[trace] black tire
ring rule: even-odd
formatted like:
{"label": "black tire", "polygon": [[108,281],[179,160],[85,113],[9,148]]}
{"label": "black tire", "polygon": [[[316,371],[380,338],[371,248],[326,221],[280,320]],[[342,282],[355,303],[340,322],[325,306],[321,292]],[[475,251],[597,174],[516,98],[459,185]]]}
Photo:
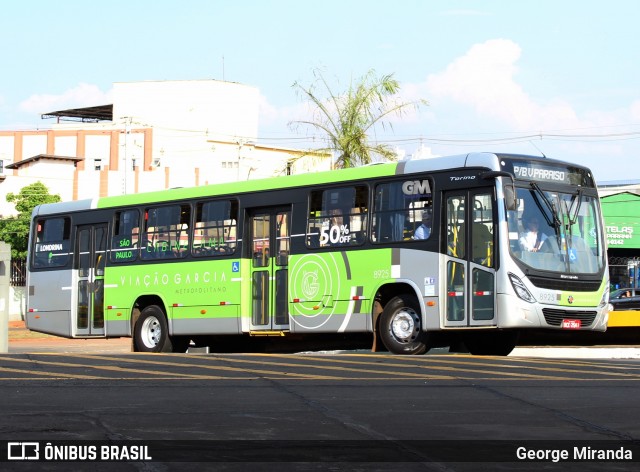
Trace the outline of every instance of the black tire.
{"label": "black tire", "polygon": [[167,320],[163,310],[158,305],[150,305],[143,309],[136,323],[134,331],[134,347],[136,352],[172,352],[173,349],[170,337],[169,337]]}
{"label": "black tire", "polygon": [[510,354],[516,346],[520,334],[516,331],[481,332],[481,331],[466,338],[464,342],[469,352],[473,355],[496,356],[506,356]]}
{"label": "black tire", "polygon": [[426,333],[422,331],[422,326],[419,306],[415,297],[407,295],[400,295],[390,300],[385,306],[379,321],[379,327],[380,337],[384,345],[392,354],[417,355],[423,354],[428,351],[426,340]]}

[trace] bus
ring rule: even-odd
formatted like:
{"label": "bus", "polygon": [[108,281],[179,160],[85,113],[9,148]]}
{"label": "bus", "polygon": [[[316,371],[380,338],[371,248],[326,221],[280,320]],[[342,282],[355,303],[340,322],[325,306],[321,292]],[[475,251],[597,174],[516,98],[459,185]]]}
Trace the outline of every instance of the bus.
{"label": "bus", "polygon": [[[434,347],[461,346],[474,355],[509,355],[523,330],[605,331],[607,326],[609,285],[603,221],[594,176],[586,167],[542,157],[488,153],[469,154],[380,164],[323,172],[40,205],[33,211],[29,245],[26,324],[30,330],[71,338],[131,337],[133,352],[185,352],[193,346],[209,347],[209,352],[285,349],[366,348],[398,354],[421,354]],[[542,240],[534,252],[523,248],[525,226],[536,218]],[[429,228],[417,237],[424,216]]]}

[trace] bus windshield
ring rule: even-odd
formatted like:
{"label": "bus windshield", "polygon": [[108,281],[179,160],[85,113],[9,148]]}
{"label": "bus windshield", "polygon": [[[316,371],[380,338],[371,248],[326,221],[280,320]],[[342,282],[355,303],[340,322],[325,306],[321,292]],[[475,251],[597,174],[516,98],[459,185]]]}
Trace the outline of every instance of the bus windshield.
{"label": "bus windshield", "polygon": [[509,211],[507,216],[509,229],[510,251],[515,258],[533,269],[556,272],[582,274],[597,274],[604,268],[604,239],[598,211],[598,196],[586,195],[580,187],[565,192],[544,190],[535,182],[531,182],[527,187],[517,189],[518,203],[517,210]]}

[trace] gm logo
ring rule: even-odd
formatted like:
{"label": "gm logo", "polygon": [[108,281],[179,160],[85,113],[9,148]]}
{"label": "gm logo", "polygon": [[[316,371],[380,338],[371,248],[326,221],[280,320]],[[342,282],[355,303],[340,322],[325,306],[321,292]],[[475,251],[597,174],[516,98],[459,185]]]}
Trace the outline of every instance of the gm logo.
{"label": "gm logo", "polygon": [[430,194],[431,194],[430,185],[428,180],[416,181],[405,181],[402,186],[402,190],[405,195]]}
{"label": "gm logo", "polygon": [[10,460],[39,460],[39,442],[8,442],[7,459]]}

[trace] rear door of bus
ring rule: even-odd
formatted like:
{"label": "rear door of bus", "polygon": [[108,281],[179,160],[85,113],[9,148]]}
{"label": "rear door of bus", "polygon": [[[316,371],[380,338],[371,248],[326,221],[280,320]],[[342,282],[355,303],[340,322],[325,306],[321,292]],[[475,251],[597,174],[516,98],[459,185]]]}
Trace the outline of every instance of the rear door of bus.
{"label": "rear door of bus", "polygon": [[77,227],[75,254],[75,259],[78,265],[77,270],[77,296],[74,313],[76,335],[93,336],[101,336],[105,335],[104,304],[104,274],[106,258],[107,236],[107,223],[83,225]]}
{"label": "rear door of bus", "polygon": [[251,331],[285,330],[289,329],[288,298],[288,267],[290,235],[290,219],[291,211],[290,207],[275,207],[252,210],[249,214],[251,262],[251,286],[252,306]]}

